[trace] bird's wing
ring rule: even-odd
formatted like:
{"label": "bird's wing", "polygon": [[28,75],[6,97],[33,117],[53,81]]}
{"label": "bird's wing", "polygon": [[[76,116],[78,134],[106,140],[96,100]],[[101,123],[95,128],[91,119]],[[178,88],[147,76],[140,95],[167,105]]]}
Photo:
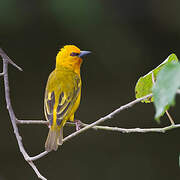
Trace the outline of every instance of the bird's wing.
{"label": "bird's wing", "polygon": [[72,109],[77,99],[80,92],[80,86],[77,86],[77,88],[74,88],[73,93],[72,93],[68,96],[67,96],[62,92],[59,97],[59,103],[57,107],[57,118],[56,122],[59,127],[66,116],[67,118],[71,112]]}
{"label": "bird's wing", "polygon": [[53,110],[55,103],[55,96],[54,91],[52,92],[47,92],[46,90],[45,94],[44,105],[44,110],[46,119],[49,121],[50,127],[53,123]]}
{"label": "bird's wing", "polygon": [[57,116],[56,123],[59,127],[60,126],[65,117],[69,115],[67,114],[70,113],[77,99],[80,92],[81,85],[80,84],[80,80],[78,79],[75,80],[75,85],[72,92],[70,93],[63,92],[63,90],[60,91],[60,95],[56,95],[54,91],[50,92],[49,93],[46,89],[44,104],[44,109],[46,118],[49,122],[51,127],[53,124],[53,113],[55,105],[56,100],[57,102],[56,98],[58,98],[58,105],[56,111],[56,118]]}

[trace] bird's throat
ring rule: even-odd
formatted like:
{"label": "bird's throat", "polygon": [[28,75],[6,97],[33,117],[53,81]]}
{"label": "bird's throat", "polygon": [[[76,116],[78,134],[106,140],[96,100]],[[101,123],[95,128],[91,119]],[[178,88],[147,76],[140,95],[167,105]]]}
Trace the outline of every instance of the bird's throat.
{"label": "bird's throat", "polygon": [[61,67],[64,67],[69,69],[74,72],[80,76],[80,69],[82,61],[81,59],[77,61],[75,62],[77,63],[66,63],[68,62],[59,64],[56,63],[56,70],[61,69]]}

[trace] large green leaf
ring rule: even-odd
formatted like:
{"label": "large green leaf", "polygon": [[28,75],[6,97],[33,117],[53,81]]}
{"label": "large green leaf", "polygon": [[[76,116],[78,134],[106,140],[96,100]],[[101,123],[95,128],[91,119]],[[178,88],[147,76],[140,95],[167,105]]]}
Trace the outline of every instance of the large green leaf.
{"label": "large green leaf", "polygon": [[[171,54],[171,56],[170,54],[164,62],[163,62],[157,67],[153,70],[149,72],[149,73],[142,77],[140,77],[136,85],[135,90],[136,98],[140,98],[152,93],[152,88],[153,84],[152,79],[152,72],[154,75],[154,77],[156,81],[156,77],[158,73],[162,68],[164,65],[170,62],[178,62],[178,59],[176,55],[175,54]],[[148,103],[153,102],[153,98],[150,97],[150,98],[140,101],[143,102]]]}
{"label": "large green leaf", "polygon": [[157,80],[152,90],[153,95],[154,99],[154,103],[156,110],[155,119],[158,120],[165,112],[170,106],[174,105],[175,101],[175,97],[177,90],[180,86],[180,63],[178,62],[172,62],[165,65],[158,74],[157,76]]}

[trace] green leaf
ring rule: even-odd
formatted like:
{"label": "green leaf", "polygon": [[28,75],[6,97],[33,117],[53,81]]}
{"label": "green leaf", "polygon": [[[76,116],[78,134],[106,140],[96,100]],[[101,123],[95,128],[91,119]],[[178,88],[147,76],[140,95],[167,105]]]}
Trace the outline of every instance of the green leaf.
{"label": "green leaf", "polygon": [[[175,54],[171,54],[171,56],[170,54],[164,62],[163,62],[157,67],[153,70],[149,72],[149,73],[142,77],[140,77],[136,85],[135,90],[136,98],[140,98],[152,93],[152,88],[153,84],[152,79],[152,71],[154,75],[154,79],[156,80],[156,77],[158,73],[162,68],[164,65],[170,62],[178,62],[178,59],[176,55]],[[154,98],[151,98],[151,97],[145,100],[143,100],[140,102],[150,103],[154,101]]]}
{"label": "green leaf", "polygon": [[175,97],[177,90],[180,86],[180,63],[178,62],[172,62],[165,65],[158,74],[157,76],[157,80],[152,90],[153,95],[154,99],[154,103],[156,111],[155,118],[157,121],[162,116],[169,107],[175,104]]}

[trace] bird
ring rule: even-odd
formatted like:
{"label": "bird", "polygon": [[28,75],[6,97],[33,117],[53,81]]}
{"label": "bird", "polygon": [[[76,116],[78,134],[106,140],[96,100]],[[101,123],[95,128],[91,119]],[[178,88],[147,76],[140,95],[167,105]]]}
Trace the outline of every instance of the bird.
{"label": "bird", "polygon": [[[46,119],[49,123],[49,132],[45,144],[45,149],[48,153],[53,150],[56,151],[58,148],[58,146],[63,144],[63,127],[68,120],[74,121],[74,115],[79,106],[81,97],[81,88],[82,84],[81,79],[80,70],[82,62],[82,57],[91,53],[90,51],[82,51],[74,45],[66,45],[61,48],[56,57],[56,65],[54,70],[50,74],[47,81],[44,98],[44,111]],[[79,130],[78,123],[76,123],[76,130]]]}

